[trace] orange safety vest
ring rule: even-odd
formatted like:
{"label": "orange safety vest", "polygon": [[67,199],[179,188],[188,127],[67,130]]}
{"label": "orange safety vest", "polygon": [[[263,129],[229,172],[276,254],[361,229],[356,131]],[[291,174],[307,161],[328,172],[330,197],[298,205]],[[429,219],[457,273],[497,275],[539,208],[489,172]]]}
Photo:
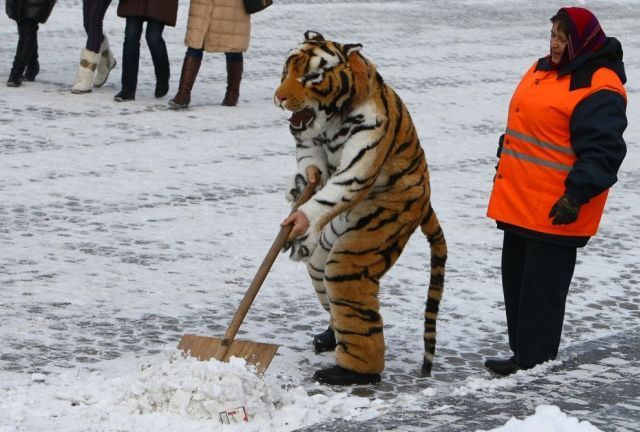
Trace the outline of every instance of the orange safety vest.
{"label": "orange safety vest", "polygon": [[575,107],[587,97],[600,90],[610,90],[620,93],[626,100],[626,92],[618,76],[611,69],[601,68],[594,73],[590,87],[569,91],[571,74],[558,78],[557,71],[535,71],[537,62],[530,68],[521,81],[510,102],[508,120],[501,156],[489,204],[487,216],[495,220],[541,233],[569,236],[591,236],[596,233],[606,201],[608,189],[601,193],[582,206],[577,221],[567,225],[552,225],[552,219],[547,216],[551,208],[565,192],[564,182],[577,158],[571,146],[570,121]]}

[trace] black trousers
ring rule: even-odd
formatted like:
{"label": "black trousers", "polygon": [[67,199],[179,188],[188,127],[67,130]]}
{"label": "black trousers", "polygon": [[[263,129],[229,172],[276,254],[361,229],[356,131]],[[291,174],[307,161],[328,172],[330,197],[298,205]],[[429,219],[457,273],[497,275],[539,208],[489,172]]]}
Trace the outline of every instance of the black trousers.
{"label": "black trousers", "polygon": [[37,22],[33,20],[25,19],[17,23],[18,31],[18,41],[15,55],[12,67],[12,75],[20,76],[24,73],[25,69],[29,64],[37,61],[38,57],[38,47],[37,34],[39,26]]}
{"label": "black trousers", "polygon": [[530,367],[556,358],[560,342],[564,316],[566,299],[576,263],[576,247],[561,245],[525,237],[505,231],[502,255],[502,278],[510,347],[518,364],[523,367]]}
{"label": "black trousers", "polygon": [[105,14],[112,0],[83,0],[83,22],[85,31],[87,35],[86,49],[98,53],[100,50],[100,46],[104,38],[103,31],[103,22]]}
{"label": "black trousers", "polygon": [[165,24],[156,20],[137,17],[128,17],[126,20],[125,35],[123,50],[122,88],[135,93],[139,68],[140,42],[144,22],[147,21],[145,37],[151,54],[157,81],[161,82],[165,82],[169,80],[170,69],[168,56],[165,42],[162,36]]}

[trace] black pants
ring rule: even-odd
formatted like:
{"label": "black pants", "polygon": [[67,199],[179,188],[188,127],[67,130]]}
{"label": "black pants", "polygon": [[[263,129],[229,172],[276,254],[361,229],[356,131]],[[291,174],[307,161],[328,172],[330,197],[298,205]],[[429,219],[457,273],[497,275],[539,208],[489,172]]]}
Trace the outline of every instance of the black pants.
{"label": "black pants", "polygon": [[87,35],[86,49],[98,53],[100,50],[100,46],[104,38],[103,31],[103,22],[105,14],[112,0],[83,0],[83,22],[85,31]]}
{"label": "black pants", "polygon": [[137,17],[128,17],[126,20],[125,35],[123,51],[122,88],[135,93],[139,66],[140,46],[140,41],[145,20],[147,21],[145,37],[151,54],[157,81],[162,82],[168,81],[170,72],[169,61],[165,42],[162,36],[165,24],[156,20]]}
{"label": "black pants", "polygon": [[18,29],[18,41],[12,69],[12,75],[22,76],[28,64],[37,61],[38,57],[38,49],[37,32],[39,27],[36,21],[25,19],[17,23]]}
{"label": "black pants", "polygon": [[576,247],[559,245],[543,241],[527,238],[505,231],[502,255],[502,278],[510,347],[514,354],[516,362],[523,367],[531,367],[557,357],[564,316],[566,299],[576,263]]}

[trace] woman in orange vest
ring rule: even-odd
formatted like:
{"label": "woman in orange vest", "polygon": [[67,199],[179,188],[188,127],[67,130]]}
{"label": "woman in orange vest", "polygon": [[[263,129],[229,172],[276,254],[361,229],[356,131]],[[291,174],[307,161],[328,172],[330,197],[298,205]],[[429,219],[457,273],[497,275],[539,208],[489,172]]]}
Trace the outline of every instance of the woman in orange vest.
{"label": "woman in orange vest", "polygon": [[509,341],[513,356],[507,359],[487,359],[484,366],[496,375],[508,375],[520,369],[527,369],[557,356],[563,322],[566,298],[575,267],[577,248],[584,247],[597,230],[609,189],[617,180],[617,172],[626,154],[626,146],[622,136],[627,125],[626,110],[625,75],[620,41],[605,36],[596,17],[587,8],[561,8],[551,19],[550,54],[537,61],[525,74],[511,99],[506,131],[500,140],[498,152],[499,162],[487,213],[504,232],[501,268]]}

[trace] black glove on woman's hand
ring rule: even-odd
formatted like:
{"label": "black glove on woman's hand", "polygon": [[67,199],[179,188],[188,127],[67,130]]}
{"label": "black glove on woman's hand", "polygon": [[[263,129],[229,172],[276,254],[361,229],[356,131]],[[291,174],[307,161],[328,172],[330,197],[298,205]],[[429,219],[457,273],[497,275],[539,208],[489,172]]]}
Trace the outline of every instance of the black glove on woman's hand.
{"label": "black glove on woman's hand", "polygon": [[552,225],[563,225],[570,224],[576,221],[578,217],[580,209],[580,206],[575,199],[565,193],[552,207],[549,213],[548,217],[553,218]]}
{"label": "black glove on woman's hand", "polygon": [[504,146],[505,134],[502,134],[499,138],[497,151],[496,155],[499,159],[501,156],[501,154]]}

